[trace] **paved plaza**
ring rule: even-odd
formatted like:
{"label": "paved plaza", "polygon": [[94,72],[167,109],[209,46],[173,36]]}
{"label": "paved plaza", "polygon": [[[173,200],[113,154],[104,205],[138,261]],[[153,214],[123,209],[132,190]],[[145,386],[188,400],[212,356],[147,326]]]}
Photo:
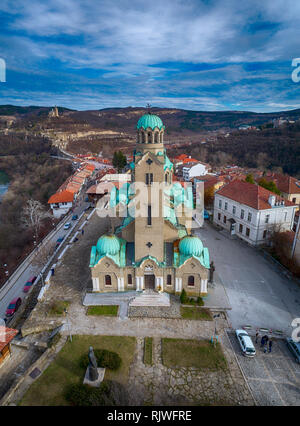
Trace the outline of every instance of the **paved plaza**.
{"label": "paved plaza", "polygon": [[269,405],[290,406],[300,406],[300,365],[296,363],[294,358],[285,343],[283,339],[273,339],[272,353],[264,353],[260,345],[260,341],[255,345],[257,353],[254,358],[243,357],[235,335],[230,332],[229,337],[241,367],[258,405],[271,406]]}
{"label": "paved plaza", "polygon": [[251,325],[253,329],[262,327],[275,330],[280,330],[289,336],[292,329],[290,325],[294,318],[300,317],[300,288],[298,284],[281,274],[276,266],[263,257],[258,250],[249,246],[244,242],[238,239],[231,239],[228,233],[222,233],[216,230],[211,224],[206,223],[202,229],[196,230],[196,234],[202,239],[203,245],[209,248],[211,260],[213,260],[218,274],[226,290],[232,310],[228,311],[229,318],[233,328],[239,328],[245,325]]}

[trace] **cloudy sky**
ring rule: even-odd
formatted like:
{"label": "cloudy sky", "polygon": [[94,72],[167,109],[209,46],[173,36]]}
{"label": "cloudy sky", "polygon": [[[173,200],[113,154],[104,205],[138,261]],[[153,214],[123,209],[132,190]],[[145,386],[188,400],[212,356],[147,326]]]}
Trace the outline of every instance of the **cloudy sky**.
{"label": "cloudy sky", "polygon": [[0,82],[0,104],[31,105],[57,105],[78,109],[95,109],[120,106],[145,106],[148,102],[155,106],[174,107],[197,110],[228,110],[275,111],[300,108],[300,84],[292,81],[292,58],[300,58],[300,0],[290,0],[101,0],[0,0],[0,57],[6,61],[6,82]]}

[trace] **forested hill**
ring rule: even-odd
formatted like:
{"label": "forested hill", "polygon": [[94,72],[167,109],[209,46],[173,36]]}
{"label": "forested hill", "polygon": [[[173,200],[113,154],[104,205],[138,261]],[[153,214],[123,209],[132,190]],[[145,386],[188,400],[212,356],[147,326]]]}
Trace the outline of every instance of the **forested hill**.
{"label": "forested hill", "polygon": [[265,129],[261,131],[240,131],[232,132],[228,137],[218,136],[217,140],[212,144],[207,144],[206,148],[208,151],[208,157],[214,155],[218,152],[223,152],[230,156],[232,160],[242,166],[266,168],[270,169],[273,168],[281,167],[284,172],[294,176],[300,176],[300,122],[286,125],[273,129]]}
{"label": "forested hill", "polygon": [[[160,108],[152,107],[151,112],[160,116],[166,127],[166,131],[167,135],[194,135],[198,133],[223,129],[236,129],[240,126],[245,125],[253,125],[258,126],[270,122],[274,119],[281,117],[292,120],[296,120],[300,119],[300,109],[288,111],[284,111],[272,113],[258,113],[246,111],[194,111],[172,108]],[[138,118],[147,112],[146,108],[135,107],[119,108],[110,108],[95,110],[79,111],[71,110],[66,108],[58,107],[60,117],[51,121],[51,126],[61,130],[68,130],[74,124],[81,125],[84,130],[93,129],[103,129],[122,132],[126,132],[130,134],[135,134],[135,128]],[[33,106],[23,107],[8,105],[0,105],[0,116],[15,116],[19,119],[16,127],[22,126],[22,121],[26,124],[29,120],[35,124],[39,123],[44,128],[49,125],[48,118],[48,114],[52,107],[45,107]]]}

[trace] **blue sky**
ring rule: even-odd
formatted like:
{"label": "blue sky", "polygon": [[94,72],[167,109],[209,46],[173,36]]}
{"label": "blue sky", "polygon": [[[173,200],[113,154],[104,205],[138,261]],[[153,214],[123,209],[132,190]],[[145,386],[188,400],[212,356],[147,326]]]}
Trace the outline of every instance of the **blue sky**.
{"label": "blue sky", "polygon": [[300,108],[300,84],[292,81],[292,58],[300,58],[300,1],[296,0],[158,0],[29,0],[0,0],[0,57],[6,61],[6,83],[0,83],[0,104],[62,106],[77,109],[96,109],[121,106],[144,106],[149,102],[154,106],[182,108],[196,110],[249,110],[263,112]]}

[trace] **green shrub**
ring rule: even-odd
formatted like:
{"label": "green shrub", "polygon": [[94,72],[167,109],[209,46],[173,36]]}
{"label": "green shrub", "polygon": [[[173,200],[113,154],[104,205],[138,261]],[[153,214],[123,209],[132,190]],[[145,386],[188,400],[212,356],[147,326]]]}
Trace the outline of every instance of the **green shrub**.
{"label": "green shrub", "polygon": [[199,296],[197,299],[197,303],[199,306],[203,306],[204,304],[204,303],[203,299]]}
{"label": "green shrub", "polygon": [[185,289],[182,289],[182,291],[180,297],[180,302],[183,304],[187,302],[187,295]]}
{"label": "green shrub", "polygon": [[[106,350],[99,349],[95,349],[94,352],[97,362],[98,367],[101,368],[107,368],[111,370],[115,370],[119,369],[120,366],[122,361],[120,357],[117,353]],[[86,354],[81,358],[80,363],[81,367],[85,369],[87,368],[89,364],[88,355]]]}
{"label": "green shrub", "polygon": [[128,405],[128,395],[126,390],[123,385],[117,382],[113,381],[103,381],[98,388],[87,385],[81,383],[69,385],[65,391],[65,396],[66,400],[74,406],[105,406]]}

